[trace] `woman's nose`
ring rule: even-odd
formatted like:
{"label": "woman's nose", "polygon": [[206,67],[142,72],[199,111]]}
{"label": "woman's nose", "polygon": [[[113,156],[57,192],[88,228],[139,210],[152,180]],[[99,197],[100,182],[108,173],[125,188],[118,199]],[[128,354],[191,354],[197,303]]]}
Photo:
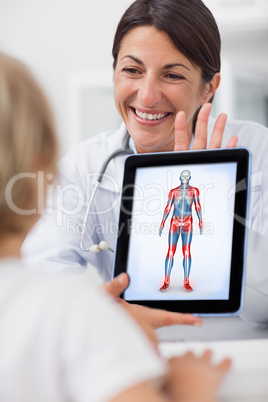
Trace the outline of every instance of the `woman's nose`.
{"label": "woman's nose", "polygon": [[148,107],[152,107],[154,106],[162,100],[162,94],[160,86],[160,84],[157,79],[156,79],[149,77],[145,77],[140,83],[141,85],[139,91],[139,97],[141,102],[143,106]]}

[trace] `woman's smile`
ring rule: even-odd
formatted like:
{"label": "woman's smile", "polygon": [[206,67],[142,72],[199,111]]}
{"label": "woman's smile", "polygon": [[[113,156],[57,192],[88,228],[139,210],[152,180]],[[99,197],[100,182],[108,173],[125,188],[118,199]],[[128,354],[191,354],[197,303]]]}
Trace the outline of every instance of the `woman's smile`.
{"label": "woman's smile", "polygon": [[168,118],[171,114],[172,113],[155,110],[147,110],[140,108],[135,108],[130,106],[130,111],[134,114],[134,118],[141,124],[151,126],[160,124],[164,122],[166,118]]}

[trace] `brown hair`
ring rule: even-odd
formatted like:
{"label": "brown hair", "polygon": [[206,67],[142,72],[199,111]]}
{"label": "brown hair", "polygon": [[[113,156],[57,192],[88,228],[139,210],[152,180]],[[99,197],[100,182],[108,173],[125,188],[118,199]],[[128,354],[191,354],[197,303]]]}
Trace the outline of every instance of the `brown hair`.
{"label": "brown hair", "polygon": [[56,169],[57,143],[52,112],[45,96],[27,68],[19,61],[0,52],[0,235],[8,231],[20,230],[22,223],[27,217],[19,217],[10,206],[7,197],[6,190],[11,180],[18,175],[22,176],[12,188],[12,203],[22,209],[27,210],[36,204],[37,194],[37,186],[33,187],[33,180],[29,178],[29,173],[36,173],[40,169],[54,174]]}
{"label": "brown hair", "polygon": [[201,0],[136,0],[124,13],[118,25],[114,39],[112,52],[114,60],[113,67],[116,67],[118,55],[121,43],[126,34],[136,27],[143,26],[153,26],[159,30],[165,32],[170,38],[179,51],[183,53],[193,64],[201,68],[202,74],[202,78],[205,83],[209,82],[216,72],[220,71],[221,64],[220,59],[221,41],[219,31],[213,15]]}

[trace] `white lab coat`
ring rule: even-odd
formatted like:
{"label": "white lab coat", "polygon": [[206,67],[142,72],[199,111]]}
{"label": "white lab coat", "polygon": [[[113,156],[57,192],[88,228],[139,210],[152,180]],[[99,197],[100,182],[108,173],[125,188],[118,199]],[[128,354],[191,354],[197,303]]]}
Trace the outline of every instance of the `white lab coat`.
{"label": "white lab coat", "polygon": [[[115,150],[121,148],[126,131],[124,124],[116,131],[103,132],[95,137],[73,146],[60,163],[60,176],[54,189],[53,197],[50,197],[47,210],[26,240],[23,247],[23,253],[27,260],[39,266],[44,261],[53,268],[77,268],[86,267],[88,262],[95,264],[103,280],[111,280],[113,265],[113,254],[109,251],[101,251],[97,254],[82,251],[79,245],[82,226],[86,210],[86,206],[103,161]],[[248,147],[252,154],[252,174],[250,220],[249,225],[252,239],[255,231],[264,237],[264,243],[268,237],[268,129],[256,123],[242,121],[228,120],[223,137],[223,148],[232,135],[237,135],[239,139],[238,146]],[[104,240],[114,249],[119,211],[120,193],[125,155],[117,157],[109,163],[105,176],[98,188],[87,224],[88,233],[85,238],[85,245],[89,246]],[[265,296],[268,296],[268,269],[264,267],[257,272],[261,277],[261,283],[266,283]],[[208,138],[210,138],[215,120],[210,118],[208,128]],[[249,266],[248,271],[248,281],[255,276],[254,266]]]}

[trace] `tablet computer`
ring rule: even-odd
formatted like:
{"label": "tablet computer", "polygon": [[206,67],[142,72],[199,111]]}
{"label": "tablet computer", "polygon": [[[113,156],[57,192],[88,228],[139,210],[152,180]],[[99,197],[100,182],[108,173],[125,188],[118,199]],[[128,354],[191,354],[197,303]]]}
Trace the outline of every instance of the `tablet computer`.
{"label": "tablet computer", "polygon": [[129,156],[125,163],[114,265],[114,276],[126,271],[130,278],[129,286],[121,296],[125,301],[172,311],[185,312],[202,315],[230,315],[237,314],[242,310],[243,302],[245,273],[246,239],[250,185],[250,152],[245,148],[142,154]]}

